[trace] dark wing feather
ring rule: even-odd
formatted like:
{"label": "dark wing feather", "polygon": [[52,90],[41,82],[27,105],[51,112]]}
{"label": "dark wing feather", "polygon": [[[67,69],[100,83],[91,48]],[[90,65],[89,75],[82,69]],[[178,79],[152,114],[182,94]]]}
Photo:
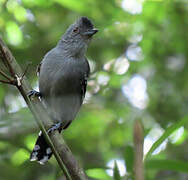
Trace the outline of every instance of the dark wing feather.
{"label": "dark wing feather", "polygon": [[82,78],[80,82],[81,84],[81,101],[82,103],[85,97],[86,90],[87,86],[87,81],[88,77],[87,74],[85,74],[83,80]]}
{"label": "dark wing feather", "polygon": [[85,97],[86,90],[87,86],[87,81],[89,77],[90,72],[90,68],[87,60],[86,58],[87,66],[87,70],[84,74],[83,78],[80,80],[81,88],[81,102],[82,104]]}
{"label": "dark wing feather", "polygon": [[38,64],[36,71],[38,77],[40,75],[40,71],[42,63],[42,60],[39,65]]}

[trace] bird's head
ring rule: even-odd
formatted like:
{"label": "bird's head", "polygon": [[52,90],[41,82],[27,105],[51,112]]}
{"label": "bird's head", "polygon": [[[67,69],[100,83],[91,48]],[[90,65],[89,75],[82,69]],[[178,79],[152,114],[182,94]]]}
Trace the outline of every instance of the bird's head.
{"label": "bird's head", "polygon": [[78,53],[84,53],[84,55],[86,51],[90,41],[91,40],[93,35],[98,32],[98,30],[94,28],[94,27],[91,21],[86,17],[82,17],[78,19],[74,24],[70,25],[65,34],[63,35],[62,40],[66,46],[70,46],[73,48],[70,48],[71,52]]}
{"label": "bird's head", "polygon": [[75,27],[73,28],[73,32],[79,34],[85,39],[90,39],[94,34],[98,32],[98,30],[94,28],[94,27],[91,21],[86,17],[82,17],[75,23]]}

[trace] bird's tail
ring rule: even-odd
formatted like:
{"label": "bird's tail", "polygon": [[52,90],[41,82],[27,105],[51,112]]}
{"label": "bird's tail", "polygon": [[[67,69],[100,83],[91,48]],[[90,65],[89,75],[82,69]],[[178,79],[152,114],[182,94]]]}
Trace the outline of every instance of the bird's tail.
{"label": "bird's tail", "polygon": [[51,149],[47,143],[41,131],[40,130],[36,143],[32,152],[30,156],[30,161],[37,161],[41,164],[43,164],[49,160],[52,155],[53,154]]}

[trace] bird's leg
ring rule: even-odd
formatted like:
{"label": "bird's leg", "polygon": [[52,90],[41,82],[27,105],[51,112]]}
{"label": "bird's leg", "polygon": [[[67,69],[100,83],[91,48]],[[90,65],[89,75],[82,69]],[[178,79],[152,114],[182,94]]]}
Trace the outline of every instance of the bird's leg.
{"label": "bird's leg", "polygon": [[29,98],[36,97],[40,97],[41,99],[42,95],[40,92],[34,90],[30,90],[32,91],[28,91],[30,92],[27,94]]}
{"label": "bird's leg", "polygon": [[59,134],[61,132],[62,128],[62,123],[60,122],[56,124],[54,124],[50,129],[49,128],[47,132],[50,134],[51,133],[57,130],[59,131]]}
{"label": "bird's leg", "polygon": [[63,130],[67,129],[71,123],[73,121],[69,121],[63,128]]}

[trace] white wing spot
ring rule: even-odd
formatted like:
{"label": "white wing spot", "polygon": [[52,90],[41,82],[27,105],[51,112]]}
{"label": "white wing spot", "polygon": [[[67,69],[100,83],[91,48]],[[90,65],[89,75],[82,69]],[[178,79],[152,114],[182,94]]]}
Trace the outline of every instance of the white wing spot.
{"label": "white wing spot", "polygon": [[42,135],[42,131],[40,131],[39,134],[40,137]]}
{"label": "white wing spot", "polygon": [[40,148],[40,146],[39,145],[35,145],[34,150],[34,151],[38,151]]}
{"label": "white wing spot", "polygon": [[43,165],[44,165],[45,162],[48,161],[49,157],[48,159],[48,156],[44,156],[43,159],[42,159],[38,162]]}
{"label": "white wing spot", "polygon": [[52,152],[51,148],[47,148],[46,151],[47,154],[50,154]]}
{"label": "white wing spot", "polygon": [[31,161],[36,161],[38,159],[37,156],[38,152],[32,152],[32,154],[30,160]]}

